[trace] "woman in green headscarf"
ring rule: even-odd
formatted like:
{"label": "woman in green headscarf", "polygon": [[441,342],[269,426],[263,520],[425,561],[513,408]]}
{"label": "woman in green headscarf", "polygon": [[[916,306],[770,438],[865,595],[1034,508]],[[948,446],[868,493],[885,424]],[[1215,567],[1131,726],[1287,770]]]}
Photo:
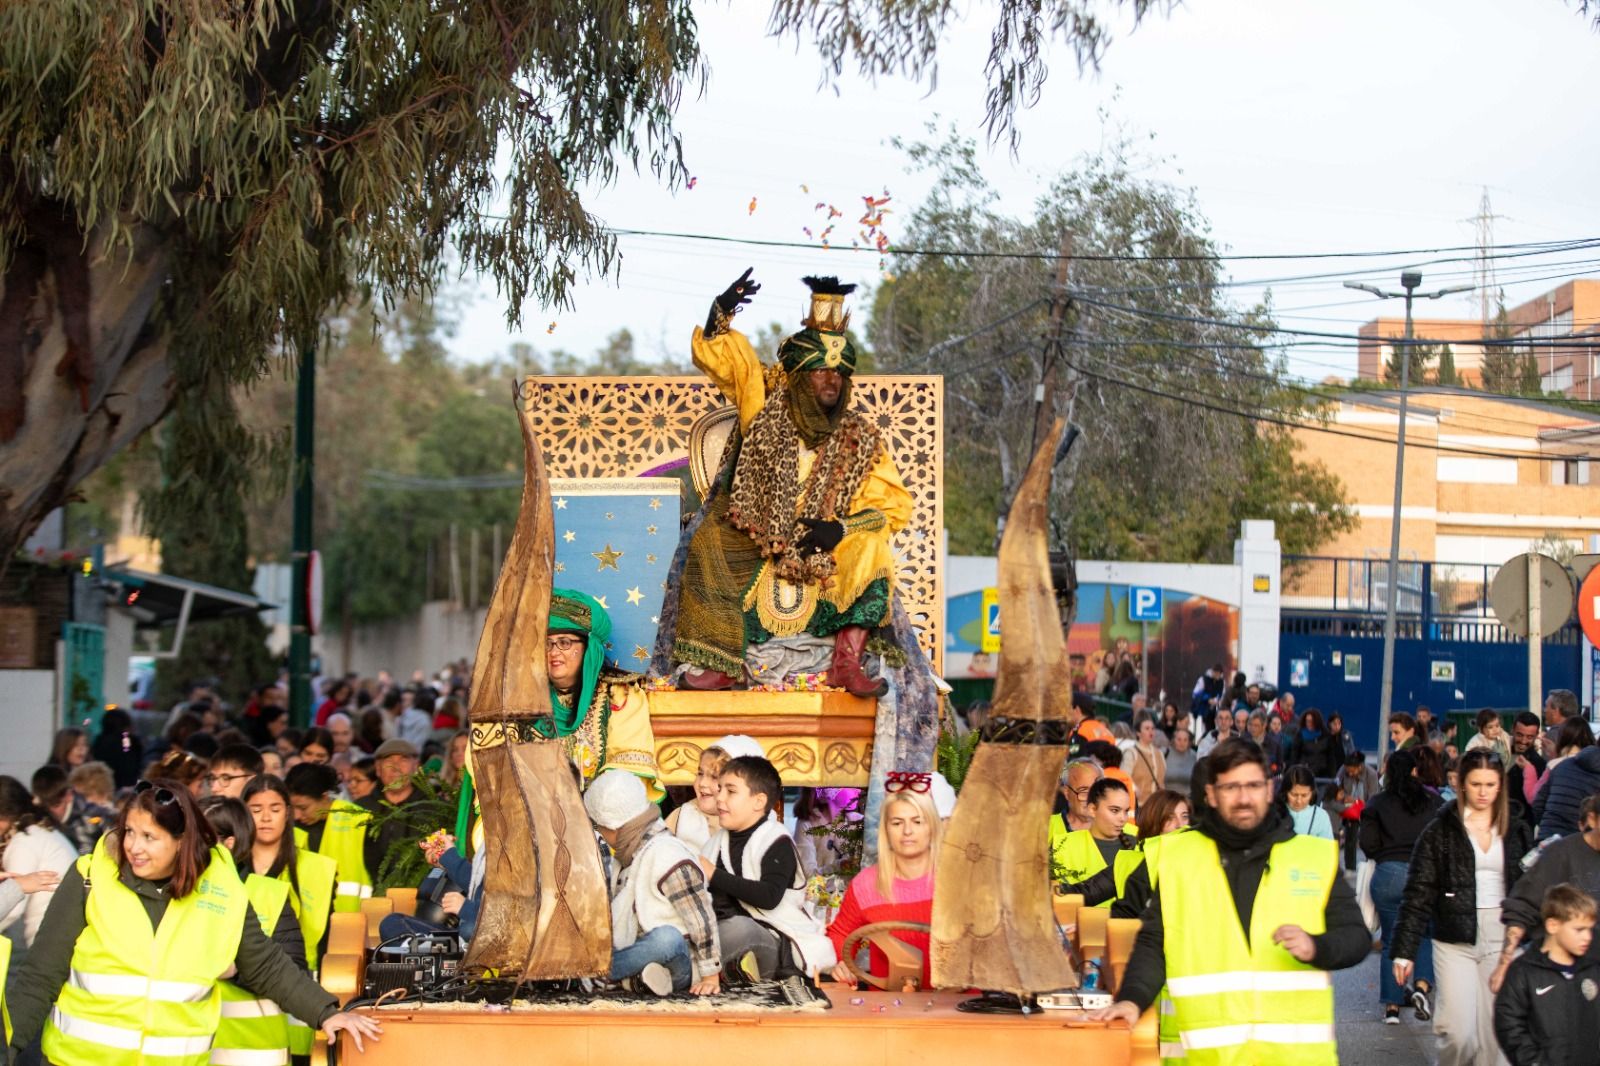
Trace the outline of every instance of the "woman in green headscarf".
{"label": "woman in green headscarf", "polygon": [[591,596],[575,589],[553,588],[547,635],[547,666],[551,690],[554,737],[564,740],[585,785],[604,769],[622,769],[642,777],[653,800],[658,800],[665,794],[657,783],[653,736],[646,695],[639,676],[606,664],[606,642],[611,632],[611,621],[605,608]]}

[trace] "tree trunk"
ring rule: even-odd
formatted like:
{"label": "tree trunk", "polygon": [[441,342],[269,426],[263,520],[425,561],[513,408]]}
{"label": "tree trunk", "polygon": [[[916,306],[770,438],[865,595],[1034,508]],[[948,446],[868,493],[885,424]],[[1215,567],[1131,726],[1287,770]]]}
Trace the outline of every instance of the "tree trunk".
{"label": "tree trunk", "polygon": [[[29,260],[15,257],[0,286],[33,288],[21,329],[6,330],[0,348],[1,392],[21,381],[20,397],[8,413],[15,432],[0,431],[0,572],[46,515],[72,497],[78,483],[167,414],[173,399],[173,377],[167,355],[170,333],[151,319],[168,272],[166,244],[154,227],[134,225],[130,247],[105,254],[103,232],[90,239],[88,252],[87,359],[73,350],[70,300],[65,314],[61,296],[63,279],[75,265],[47,253],[37,259],[44,269],[29,271]],[[27,293],[0,291],[0,303],[16,304]],[[88,379],[79,382],[76,367],[85,369]]]}

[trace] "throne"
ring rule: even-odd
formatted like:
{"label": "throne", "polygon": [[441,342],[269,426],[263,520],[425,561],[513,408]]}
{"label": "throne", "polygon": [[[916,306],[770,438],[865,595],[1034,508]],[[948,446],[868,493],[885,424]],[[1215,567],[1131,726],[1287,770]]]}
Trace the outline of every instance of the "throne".
{"label": "throne", "polygon": [[[531,379],[525,392],[551,477],[576,479],[603,492],[606,480],[637,485],[640,477],[661,479],[667,496],[677,496],[670,485],[692,485],[695,495],[682,506],[691,514],[715,477],[727,442],[736,426],[736,412],[706,378],[695,377],[584,377]],[[657,763],[664,785],[692,784],[702,749],[726,734],[741,733],[757,738],[787,784],[801,786],[865,786],[870,770],[877,701],[838,691],[771,691],[762,689],[709,692],[660,690],[649,693]],[[915,502],[913,521],[895,540],[899,597],[917,630],[921,646],[937,672],[942,658],[944,618],[942,574],[942,379],[936,376],[860,376],[853,382],[852,404],[877,422]],[[619,663],[637,670],[639,662]]]}

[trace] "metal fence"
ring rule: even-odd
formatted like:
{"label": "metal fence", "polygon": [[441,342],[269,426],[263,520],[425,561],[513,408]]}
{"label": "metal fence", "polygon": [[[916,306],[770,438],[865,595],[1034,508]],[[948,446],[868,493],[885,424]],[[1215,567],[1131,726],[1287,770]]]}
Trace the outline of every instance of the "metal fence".
{"label": "metal fence", "polygon": [[[1286,611],[1383,612],[1386,608],[1391,571],[1387,559],[1303,555],[1284,556],[1281,575],[1282,605]],[[1403,616],[1493,619],[1493,612],[1488,603],[1489,588],[1501,564],[1409,560],[1399,562],[1394,569],[1397,597],[1397,614]]]}

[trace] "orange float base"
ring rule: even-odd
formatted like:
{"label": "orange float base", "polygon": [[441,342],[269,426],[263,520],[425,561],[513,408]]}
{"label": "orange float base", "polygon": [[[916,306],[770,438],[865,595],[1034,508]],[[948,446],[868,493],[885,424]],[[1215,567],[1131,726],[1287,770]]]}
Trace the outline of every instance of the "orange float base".
{"label": "orange float base", "polygon": [[358,1056],[348,1036],[341,1042],[339,1062],[362,1066],[408,1066],[439,1060],[490,1063],[526,1061],[533,1054],[541,1062],[580,1066],[656,1063],[687,1057],[700,1062],[744,1062],[780,1065],[844,1060],[862,1066],[969,1066],[979,1062],[1038,1063],[1070,1061],[1106,1066],[1157,1066],[1158,1056],[1155,1012],[1148,1012],[1135,1030],[1086,1022],[1073,1012],[1049,1012],[1029,1017],[961,1013],[955,1007],[968,995],[952,992],[890,994],[869,992],[831,993],[834,1010],[798,1012],[535,1012],[499,1014],[422,1009],[373,1011],[385,1027],[380,1041]]}

